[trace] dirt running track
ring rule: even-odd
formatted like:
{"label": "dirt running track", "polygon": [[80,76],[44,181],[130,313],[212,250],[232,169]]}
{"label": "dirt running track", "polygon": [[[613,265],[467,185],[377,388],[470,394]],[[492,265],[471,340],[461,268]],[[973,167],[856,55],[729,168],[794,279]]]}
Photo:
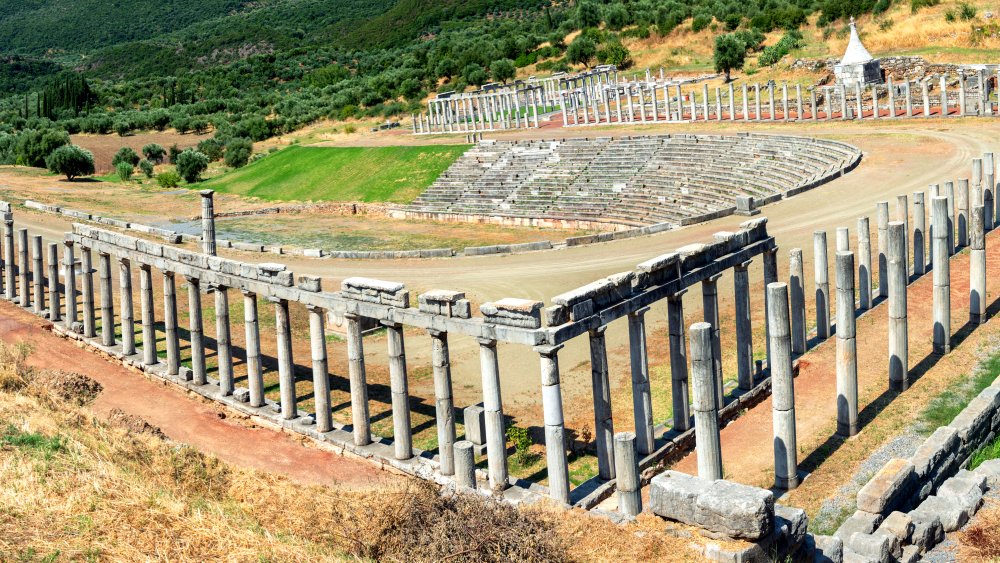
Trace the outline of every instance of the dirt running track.
{"label": "dirt running track", "polygon": [[91,407],[97,414],[107,415],[115,408],[140,417],[163,431],[170,439],[187,444],[236,465],[285,475],[303,484],[337,484],[360,487],[376,484],[394,478],[368,462],[344,457],[328,451],[305,446],[291,435],[253,425],[248,421],[226,415],[223,409],[211,405],[167,384],[153,381],[141,374],[109,361],[94,353],[82,350],[73,342],[55,335],[44,321],[5,301],[0,301],[0,340],[7,343],[26,342],[33,346],[34,352],[29,359],[29,364],[35,367],[73,371],[89,376],[103,385],[103,390]]}

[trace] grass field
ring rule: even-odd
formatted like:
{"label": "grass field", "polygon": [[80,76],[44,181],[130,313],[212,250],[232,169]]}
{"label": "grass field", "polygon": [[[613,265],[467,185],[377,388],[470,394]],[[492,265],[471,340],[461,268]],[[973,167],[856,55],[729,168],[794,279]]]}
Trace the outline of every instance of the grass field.
{"label": "grass field", "polygon": [[469,147],[463,145],[396,147],[311,147],[293,146],[270,155],[241,169],[197,185],[199,189],[210,188],[220,192],[232,193],[269,200],[292,201],[351,201],[409,203],[428,186],[457,158]]}

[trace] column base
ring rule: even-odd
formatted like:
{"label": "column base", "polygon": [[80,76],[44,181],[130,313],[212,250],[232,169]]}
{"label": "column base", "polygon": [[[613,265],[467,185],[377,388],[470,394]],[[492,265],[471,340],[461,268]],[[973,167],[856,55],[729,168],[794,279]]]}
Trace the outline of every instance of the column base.
{"label": "column base", "polygon": [[841,437],[848,438],[854,436],[858,434],[858,428],[856,423],[852,425],[847,423],[839,422],[838,420],[836,434]]}
{"label": "column base", "polygon": [[782,477],[776,476],[774,485],[776,489],[787,490],[791,490],[797,488],[801,482],[801,478],[797,475],[793,477]]}

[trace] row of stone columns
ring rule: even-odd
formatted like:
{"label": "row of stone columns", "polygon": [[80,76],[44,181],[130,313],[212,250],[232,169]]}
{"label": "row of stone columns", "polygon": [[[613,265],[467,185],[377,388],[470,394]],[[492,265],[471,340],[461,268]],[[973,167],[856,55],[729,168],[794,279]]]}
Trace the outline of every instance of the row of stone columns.
{"label": "row of stone columns", "polygon": [[539,114],[544,112],[547,105],[541,87],[531,86],[521,90],[481,93],[429,100],[426,115],[413,115],[413,134],[475,132],[519,128],[539,127]]}

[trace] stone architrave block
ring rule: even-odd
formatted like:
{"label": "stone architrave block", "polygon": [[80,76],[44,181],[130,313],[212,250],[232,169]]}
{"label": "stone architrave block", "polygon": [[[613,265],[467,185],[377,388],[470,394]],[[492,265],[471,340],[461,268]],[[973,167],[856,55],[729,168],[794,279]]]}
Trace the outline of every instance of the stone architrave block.
{"label": "stone architrave block", "polygon": [[722,480],[710,481],[673,471],[667,471],[653,478],[651,483],[650,502],[652,511],[662,517],[701,527],[730,538],[756,541],[773,533],[775,522],[774,495],[770,491]]}
{"label": "stone architrave block", "polygon": [[881,522],[880,515],[858,510],[850,517],[844,521],[835,533],[837,537],[846,542],[850,540],[851,536],[855,533],[872,534]]}
{"label": "stone architrave block", "polygon": [[304,275],[300,275],[298,278],[298,288],[310,292],[320,292],[322,289],[321,280],[318,276]]}
{"label": "stone architrave block", "polygon": [[465,293],[456,291],[436,289],[428,291],[418,296],[418,307],[421,312],[451,317],[455,316],[453,312],[454,305],[460,300],[465,298]]}
{"label": "stone architrave block", "polygon": [[531,329],[541,328],[541,310],[543,306],[543,302],[514,298],[505,298],[495,302],[482,304],[479,309],[484,316],[487,323]]}
{"label": "stone architrave block", "polygon": [[641,289],[651,286],[661,285],[670,281],[677,279],[679,275],[678,265],[679,257],[678,253],[667,253],[643,262],[637,265],[637,272],[635,277],[634,288]]}
{"label": "stone architrave block", "polygon": [[961,470],[954,476],[948,479],[937,489],[936,496],[954,499],[962,503],[970,515],[975,513],[978,509],[982,500],[984,491],[986,487],[986,480],[985,476],[965,470]]}
{"label": "stone architrave block", "polygon": [[464,408],[464,418],[465,438],[475,445],[481,446],[486,443],[485,411],[482,405],[472,405]]}
{"label": "stone architrave block", "polygon": [[404,284],[400,283],[359,277],[351,277],[342,281],[342,296],[355,300],[381,304],[401,308],[409,308],[409,293],[405,288]]}
{"label": "stone architrave block", "polygon": [[968,521],[969,513],[960,499],[941,497],[934,495],[924,500],[917,508],[909,513],[914,522],[927,520],[932,517],[938,517],[944,532],[951,532],[960,528]]}
{"label": "stone architrave block", "polygon": [[857,503],[858,509],[867,512],[884,515],[907,503],[916,486],[913,464],[908,460],[896,458],[889,461],[859,492],[857,496]]}

